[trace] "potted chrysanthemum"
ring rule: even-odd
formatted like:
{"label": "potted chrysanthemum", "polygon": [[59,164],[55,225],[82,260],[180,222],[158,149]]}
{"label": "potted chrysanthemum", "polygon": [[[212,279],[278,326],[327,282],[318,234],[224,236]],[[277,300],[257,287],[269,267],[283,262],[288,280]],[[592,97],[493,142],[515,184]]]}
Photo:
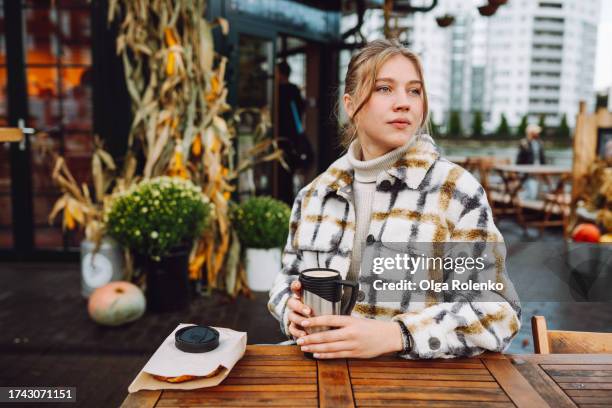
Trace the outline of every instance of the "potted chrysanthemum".
{"label": "potted chrysanthemum", "polygon": [[166,311],[179,310],[188,306],[190,289],[188,271],[189,254],[195,238],[199,237],[211,217],[211,204],[200,188],[188,180],[164,176],[141,182],[115,197],[104,217],[108,233],[123,246],[131,250],[141,271],[146,275],[146,292],[148,309],[154,311]]}
{"label": "potted chrysanthemum", "polygon": [[232,210],[232,219],[242,246],[246,248],[245,255],[247,282],[249,287],[255,291],[265,291],[270,289],[281,266],[281,251],[287,240],[290,214],[290,209],[284,202],[266,196],[252,197]]}

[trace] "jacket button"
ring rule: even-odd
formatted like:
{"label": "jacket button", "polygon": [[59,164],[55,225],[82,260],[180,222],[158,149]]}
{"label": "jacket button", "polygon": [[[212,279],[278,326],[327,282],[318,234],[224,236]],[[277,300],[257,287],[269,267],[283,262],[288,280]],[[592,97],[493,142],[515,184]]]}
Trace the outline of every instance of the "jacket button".
{"label": "jacket button", "polygon": [[365,292],[361,290],[359,290],[357,297],[357,301],[359,302],[363,302],[365,299]]}
{"label": "jacket button", "polygon": [[367,236],[366,240],[367,244],[373,244],[375,241],[375,239],[373,235],[371,234]]}
{"label": "jacket button", "polygon": [[388,180],[383,180],[380,185],[380,189],[383,191],[389,191],[391,188],[391,182]]}

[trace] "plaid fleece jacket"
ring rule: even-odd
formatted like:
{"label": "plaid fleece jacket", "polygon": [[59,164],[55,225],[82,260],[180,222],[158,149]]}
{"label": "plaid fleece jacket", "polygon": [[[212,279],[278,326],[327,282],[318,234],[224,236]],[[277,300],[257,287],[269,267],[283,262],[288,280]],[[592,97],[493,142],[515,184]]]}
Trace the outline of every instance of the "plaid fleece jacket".
{"label": "plaid fleece jacket", "polygon": [[[446,302],[441,298],[426,297],[397,302],[380,302],[371,285],[366,285],[372,272],[362,270],[359,278],[360,294],[351,316],[387,320],[401,320],[407,327],[413,339],[413,349],[405,358],[446,358],[476,355],[486,350],[504,351],[520,328],[520,303],[505,270],[505,246],[501,235],[494,223],[484,189],[469,172],[441,157],[433,139],[426,135],[416,136],[407,152],[387,171],[378,175],[367,242],[497,242],[502,250],[496,253],[497,259],[491,263],[492,273],[506,288],[492,300],[480,302],[474,299]],[[332,164],[328,169],[299,192],[292,209],[289,235],[282,259],[283,267],[270,292],[269,310],[281,324],[281,330],[288,336],[288,309],[286,305],[291,294],[289,286],[302,270],[317,267],[337,269],[345,277],[349,270],[355,231],[355,210],[351,192],[354,173],[345,155]]]}

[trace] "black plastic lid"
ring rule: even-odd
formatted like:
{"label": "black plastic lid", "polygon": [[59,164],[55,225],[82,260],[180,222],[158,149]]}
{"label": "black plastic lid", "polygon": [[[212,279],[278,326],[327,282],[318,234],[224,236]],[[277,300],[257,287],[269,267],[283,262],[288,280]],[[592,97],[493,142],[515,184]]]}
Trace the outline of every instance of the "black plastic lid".
{"label": "black plastic lid", "polygon": [[175,344],[178,349],[185,352],[194,353],[201,353],[211,351],[217,348],[219,344],[219,332],[213,328],[207,326],[193,325],[179,329],[175,334]]}

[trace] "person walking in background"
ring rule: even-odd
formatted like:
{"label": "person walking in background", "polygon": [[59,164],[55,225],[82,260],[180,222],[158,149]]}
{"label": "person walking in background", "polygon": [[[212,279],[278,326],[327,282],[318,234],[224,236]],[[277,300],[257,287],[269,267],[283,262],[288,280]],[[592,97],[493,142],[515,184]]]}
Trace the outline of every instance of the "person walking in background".
{"label": "person walking in background", "polygon": [[[519,144],[519,149],[516,161],[516,164],[525,165],[539,165],[546,164],[544,149],[539,136],[542,130],[540,126],[533,124],[529,124],[526,129],[526,137],[522,139]],[[528,178],[523,185],[523,189],[519,194],[519,198],[532,200],[537,199],[539,187],[538,181],[532,178]]]}
{"label": "person walking in background", "polygon": [[[282,260],[282,268],[270,293],[268,309],[279,322],[281,331],[316,358],[369,358],[395,352],[402,358],[447,358],[480,354],[486,350],[504,351],[520,329],[520,303],[505,270],[505,247],[503,238],[495,225],[485,191],[469,172],[442,157],[432,137],[428,135],[428,101],[422,67],[418,56],[395,41],[375,40],[351,57],[346,76],[343,106],[349,118],[342,140],[346,153],[297,194],[291,214],[289,233]],[[409,292],[404,292],[402,301],[387,301],[379,297],[370,283],[374,276],[371,268],[362,268],[362,248],[384,242],[419,243],[471,242],[477,253],[489,242],[499,248],[486,271],[502,282],[504,289],[493,293],[488,302],[480,301],[480,291],[464,295],[423,299]],[[302,301],[299,273],[310,268],[334,268],[345,279],[359,283],[360,291],[350,316],[329,315],[312,316],[311,311]],[[308,334],[306,330],[332,326],[337,329]]]}
{"label": "person walking in background", "polygon": [[546,162],[543,146],[539,137],[542,130],[540,126],[531,124],[526,127],[526,138],[520,140],[519,149],[516,161],[516,164],[545,164]]}
{"label": "person walking in background", "polygon": [[288,63],[284,61],[277,65],[279,85],[278,104],[278,131],[280,148],[285,152],[286,160],[290,167],[289,171],[279,166],[279,183],[278,198],[291,205],[297,192],[303,185],[303,170],[312,159],[312,151],[304,133],[303,120],[305,105],[300,89],[294,84],[289,81],[291,69]]}

